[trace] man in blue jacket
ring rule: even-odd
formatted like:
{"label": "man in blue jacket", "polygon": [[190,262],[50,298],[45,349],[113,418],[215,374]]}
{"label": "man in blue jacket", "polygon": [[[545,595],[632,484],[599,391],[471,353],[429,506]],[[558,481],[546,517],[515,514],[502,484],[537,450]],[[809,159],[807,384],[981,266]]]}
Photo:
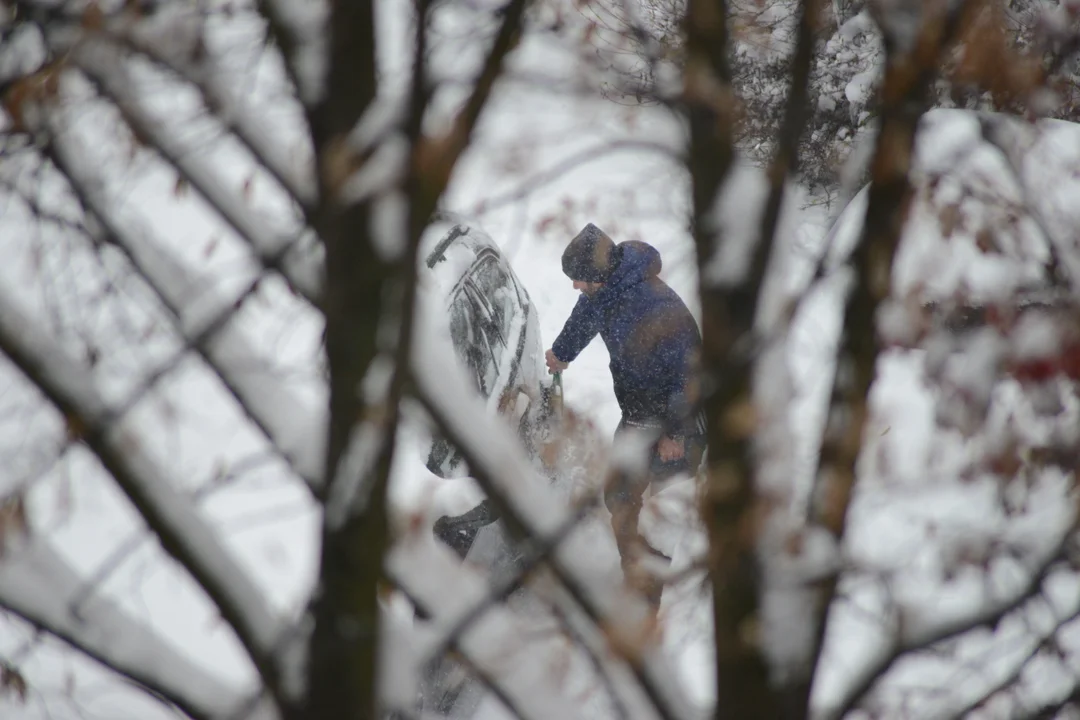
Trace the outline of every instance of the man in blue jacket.
{"label": "man in blue jacket", "polygon": [[[572,240],[562,255],[562,269],[582,294],[551,349],[545,355],[551,373],[563,371],[599,333],[608,350],[615,394],[623,416],[615,436],[636,430],[652,442],[648,469],[640,478],[606,489],[605,502],[612,515],[612,523],[624,570],[629,576],[639,552],[651,550],[637,529],[645,490],[652,481],[681,472],[696,472],[704,447],[704,424],[698,407],[701,336],[693,316],[678,295],[658,277],[662,264],[659,251],[644,242],[630,241],[617,244],[591,222]],[[658,606],[663,584],[646,581],[641,587],[654,605]]]}

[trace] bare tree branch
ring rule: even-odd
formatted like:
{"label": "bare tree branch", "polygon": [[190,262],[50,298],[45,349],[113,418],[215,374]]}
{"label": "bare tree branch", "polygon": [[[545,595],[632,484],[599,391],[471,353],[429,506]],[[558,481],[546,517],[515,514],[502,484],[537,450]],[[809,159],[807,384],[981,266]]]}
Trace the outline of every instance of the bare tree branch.
{"label": "bare tree branch", "polygon": [[93,377],[78,363],[69,358],[65,350],[35,328],[35,320],[7,290],[0,290],[0,348],[66,418],[71,428],[98,457],[160,541],[164,549],[182,565],[210,597],[239,638],[271,692],[282,701],[286,696],[273,653],[285,624],[265,602],[264,595],[216,537],[217,536],[170,480],[168,472],[144,448],[132,428],[117,429],[117,420],[97,390]]}
{"label": "bare tree branch", "polygon": [[594,160],[600,159],[619,152],[649,152],[672,156],[676,152],[665,144],[650,140],[622,139],[613,141],[607,141],[577,152],[546,169],[540,171],[523,181],[515,188],[506,192],[483,200],[478,212],[485,213],[524,199],[538,190],[562,178],[571,171]]}
{"label": "bare tree branch", "polygon": [[297,171],[280,150],[274,139],[263,131],[258,120],[232,96],[232,90],[223,86],[211,59],[206,57],[190,60],[177,53],[171,53],[151,36],[117,23],[115,29],[109,27],[107,37],[146,57],[156,65],[199,92],[203,103],[216,119],[239,140],[252,156],[307,213],[315,203],[314,180]]}
{"label": "bare tree branch", "polygon": [[93,83],[101,95],[109,99],[121,113],[137,137],[150,144],[252,248],[265,267],[280,271],[292,287],[314,304],[318,304],[322,276],[316,264],[319,259],[313,252],[297,252],[297,234],[282,233],[255,212],[248,209],[236,193],[226,187],[216,174],[191,147],[187,147],[170,122],[149,112],[142,97],[132,89],[134,84],[127,76],[123,59],[115,48],[100,40],[88,39],[71,49],[71,58]]}
{"label": "bare tree branch", "polygon": [[[216,372],[247,415],[315,493],[322,487],[321,449],[325,438],[324,419],[287,386],[263,381],[251,370],[255,341],[233,321],[235,314],[262,280],[261,274],[253,276],[236,296],[215,298],[214,279],[196,274],[197,270],[154,241],[153,231],[131,232],[115,215],[116,204],[106,197],[102,180],[79,163],[70,145],[72,141],[54,121],[50,126],[55,138],[46,151],[67,179],[74,193],[101,224],[105,241],[120,249],[169,310],[187,347],[194,348]],[[197,306],[190,303],[195,296],[201,299]]]}
{"label": "bare tree branch", "polygon": [[864,665],[838,704],[826,716],[838,720],[857,707],[877,682],[900,658],[909,653],[928,649],[936,644],[956,637],[979,627],[994,627],[1003,618],[1017,609],[1041,592],[1043,583],[1054,569],[1067,558],[1075,526],[1063,536],[1060,544],[1051,551],[1032,571],[1029,581],[1014,594],[988,604],[977,612],[963,615],[954,619],[905,638],[899,638],[893,646],[874,660]]}
{"label": "bare tree branch", "polygon": [[[41,538],[29,538],[22,547],[9,548],[0,566],[0,606],[25,620],[33,626],[62,640],[84,654],[178,708],[193,720],[222,720],[234,716],[246,699],[239,689],[229,688],[160,639],[159,634],[122,610],[112,602],[98,595],[78,617],[70,613],[70,599],[81,591],[81,579]],[[272,715],[245,715],[246,720],[271,720]]]}
{"label": "bare tree branch", "polygon": [[[855,271],[855,287],[847,298],[844,324],[829,409],[828,423],[819,460],[822,492],[814,518],[841,543],[856,479],[855,471],[868,415],[867,402],[879,351],[876,321],[877,308],[891,295],[893,263],[913,193],[909,176],[918,121],[929,106],[932,83],[940,68],[940,58],[954,39],[964,13],[973,5],[965,0],[952,7],[923,6],[915,37],[911,37],[911,18],[878,17],[885,36],[886,64],[882,89],[881,125],[871,169],[872,177],[865,220],[852,260]],[[831,607],[839,580],[839,572],[824,582],[816,612],[816,630],[811,657],[811,677],[806,689],[807,699],[820,663]],[[881,12],[888,13],[890,8],[883,6]]]}

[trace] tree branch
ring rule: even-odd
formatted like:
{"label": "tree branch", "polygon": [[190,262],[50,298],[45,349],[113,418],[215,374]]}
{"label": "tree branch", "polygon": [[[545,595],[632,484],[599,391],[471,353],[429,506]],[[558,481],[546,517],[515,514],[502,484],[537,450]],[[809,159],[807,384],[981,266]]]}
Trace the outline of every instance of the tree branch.
{"label": "tree branch", "polygon": [[[757,535],[764,504],[755,487],[755,460],[752,448],[755,411],[751,380],[755,350],[754,323],[768,255],[767,238],[724,235],[719,214],[734,157],[734,120],[736,109],[728,51],[728,6],[723,0],[689,0],[685,20],[687,34],[684,103],[690,126],[689,168],[692,182],[693,224],[702,308],[702,401],[708,425],[707,480],[703,495],[702,516],[708,534],[716,658],[715,679],[717,706],[730,718],[783,717],[764,652],[756,633],[747,631],[761,622]],[[723,283],[710,276],[720,253],[749,260],[744,268],[727,268]],[[776,178],[782,187],[785,177]]]}
{"label": "tree branch", "polygon": [[415,212],[426,220],[434,210],[461,155],[471,142],[473,133],[494,86],[501,75],[506,58],[516,45],[520,37],[525,9],[530,0],[509,0],[501,10],[502,20],[472,92],[453,122],[450,130],[445,136],[435,139],[422,139],[414,151],[414,171],[419,181],[418,192],[414,199],[416,205]]}
{"label": "tree branch", "polygon": [[524,180],[516,188],[485,200],[481,204],[479,212],[483,214],[523,199],[540,189],[562,178],[569,172],[580,166],[618,152],[649,152],[670,155],[677,154],[672,148],[656,141],[631,139],[622,139],[606,142],[581,150]]}
{"label": "tree branch", "polygon": [[[576,712],[572,703],[553,686],[547,667],[530,647],[530,632],[510,610],[495,605],[460,633],[453,641],[480,678],[517,717],[541,720],[574,716]],[[437,628],[450,624],[481,603],[489,591],[482,577],[461,567],[456,557],[430,539],[413,537],[400,541],[388,555],[387,570],[396,585],[406,593],[417,608],[431,618],[430,624]],[[436,649],[443,648],[440,637],[433,642]],[[424,653],[432,657],[439,657],[434,653]]]}
{"label": "tree branch", "polygon": [[[0,563],[0,606],[18,616],[38,629],[54,636],[145,690],[180,709],[193,720],[220,720],[234,715],[246,699],[239,690],[225,686],[160,639],[159,635],[100,595],[77,617],[69,613],[70,599],[81,590],[81,579],[41,538],[29,538],[25,544],[7,553]],[[244,715],[249,720],[259,717],[269,720],[270,715]]]}
{"label": "tree branch", "polygon": [[898,639],[893,647],[874,660],[865,664],[856,678],[835,708],[825,714],[826,719],[839,720],[856,708],[877,682],[901,657],[910,652],[927,649],[936,644],[953,638],[980,627],[994,627],[1006,616],[1040,593],[1043,583],[1058,564],[1066,560],[1069,550],[1067,546],[1076,528],[1074,524],[1058,544],[1033,570],[1029,581],[1014,594],[999,601],[991,603],[977,612],[957,618],[905,639]]}
{"label": "tree branch", "polygon": [[1042,216],[1039,206],[1035,203],[1025,179],[1020,161],[1015,157],[1015,150],[1005,146],[1002,128],[1007,121],[1002,118],[992,119],[980,116],[979,121],[982,139],[991,144],[1001,152],[1017,184],[1023,204],[1028,210],[1028,216],[1035,224],[1045,239],[1048,255],[1048,259],[1045,264],[1053,286],[1069,290],[1073,285],[1070,274],[1062,263],[1057,240]]}
{"label": "tree branch", "polygon": [[315,204],[314,180],[295,170],[280,151],[274,140],[263,132],[257,119],[251,115],[233,95],[232,91],[222,85],[216,68],[212,67],[210,59],[205,57],[194,62],[170,52],[153,38],[130,28],[126,25],[116,24],[116,28],[108,28],[106,37],[123,44],[127,48],[146,57],[157,66],[198,91],[203,103],[212,114],[247,150],[252,156],[307,213]]}
{"label": "tree branch", "polygon": [[115,417],[96,388],[94,378],[60,346],[38,330],[39,324],[7,290],[0,289],[0,348],[68,420],[69,427],[94,452],[162,544],[163,548],[177,560],[210,597],[237,635],[271,692],[281,701],[287,699],[273,653],[285,625],[265,601],[263,591],[255,585],[192,506],[191,501],[176,490],[168,472],[144,448],[134,428],[117,429]]}
{"label": "tree branch", "polygon": [[236,232],[254,251],[264,267],[280,271],[292,287],[313,304],[318,306],[322,278],[314,252],[297,253],[298,235],[282,233],[256,213],[249,210],[235,193],[228,189],[215,173],[182,139],[171,121],[155,116],[148,111],[140,94],[133,91],[137,85],[125,71],[122,59],[115,48],[100,40],[87,39],[69,49],[73,60],[102,95],[114,104],[137,137],[148,144],[165,159]]}
{"label": "tree branch", "polygon": [[259,11],[267,21],[270,35],[280,47],[284,65],[302,103],[309,109],[319,103],[325,91],[326,60],[321,42],[325,36],[325,16],[328,12],[330,3],[326,0],[310,0],[300,4],[293,0],[258,0],[257,5]]}
{"label": "tree branch", "polygon": [[[155,244],[153,231],[129,232],[115,214],[115,203],[106,198],[104,179],[94,176],[78,158],[77,151],[55,122],[49,122],[53,139],[45,152],[67,179],[74,194],[101,225],[101,239],[120,250],[173,316],[174,322],[187,347],[194,348],[214,370],[245,413],[313,491],[317,493],[322,485],[321,451],[325,434],[324,419],[286,386],[276,383],[261,382],[250,361],[256,343],[233,320],[246,298],[258,288],[263,276],[255,274],[235,296],[215,298],[214,282],[162,246]],[[196,295],[201,300],[193,307],[191,301]],[[137,401],[141,391],[130,402]]]}
{"label": "tree branch", "polygon": [[[844,324],[819,465],[822,493],[813,517],[841,544],[856,480],[855,472],[868,416],[867,403],[880,347],[876,323],[877,308],[891,295],[893,263],[913,193],[909,176],[918,122],[929,106],[931,86],[940,66],[939,59],[954,40],[964,13],[973,5],[965,0],[951,7],[924,5],[916,37],[908,37],[910,18],[877,18],[885,36],[886,64],[881,93],[881,126],[871,167],[871,183],[863,229],[852,257],[856,284],[847,299]],[[819,668],[831,608],[839,581],[839,571],[824,582],[815,612],[815,631],[811,653],[811,674],[804,693],[807,699]]]}
{"label": "tree branch", "polygon": [[768,174],[771,187],[762,218],[760,238],[756,247],[751,272],[751,278],[764,278],[777,242],[776,235],[778,228],[789,176],[798,171],[799,165],[798,150],[800,141],[804,133],[809,115],[809,93],[810,77],[814,59],[815,29],[819,21],[822,0],[802,0],[796,35],[796,45],[790,62],[792,76],[786,105],[776,149]]}

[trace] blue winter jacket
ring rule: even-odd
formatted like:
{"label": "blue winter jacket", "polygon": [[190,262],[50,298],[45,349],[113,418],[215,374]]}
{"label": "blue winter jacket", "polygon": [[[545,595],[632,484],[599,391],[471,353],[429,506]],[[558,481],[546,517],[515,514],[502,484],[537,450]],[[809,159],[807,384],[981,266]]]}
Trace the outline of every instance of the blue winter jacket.
{"label": "blue winter jacket", "polygon": [[662,428],[668,436],[681,437],[699,434],[696,416],[701,335],[691,313],[678,295],[657,276],[662,265],[658,250],[643,242],[628,241],[616,245],[611,270],[604,285],[591,296],[582,294],[552,347],[555,357],[564,362],[572,362],[598,333],[608,348],[615,394],[625,422]]}

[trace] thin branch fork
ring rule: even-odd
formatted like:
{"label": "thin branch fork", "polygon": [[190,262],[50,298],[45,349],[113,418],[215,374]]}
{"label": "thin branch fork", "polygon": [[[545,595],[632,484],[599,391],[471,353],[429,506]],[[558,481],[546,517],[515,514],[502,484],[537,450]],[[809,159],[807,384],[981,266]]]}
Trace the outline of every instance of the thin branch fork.
{"label": "thin branch fork", "polygon": [[280,702],[288,702],[275,658],[275,647],[286,625],[265,601],[263,594],[192,507],[189,499],[181,495],[169,481],[169,473],[144,450],[136,434],[112,426],[110,409],[97,391],[93,377],[50,338],[32,329],[38,325],[29,313],[21,309],[21,302],[4,290],[0,290],[0,349],[29,378],[68,421],[70,427],[97,456],[170,555],[178,561],[209,596],[238,637],[270,690]]}

